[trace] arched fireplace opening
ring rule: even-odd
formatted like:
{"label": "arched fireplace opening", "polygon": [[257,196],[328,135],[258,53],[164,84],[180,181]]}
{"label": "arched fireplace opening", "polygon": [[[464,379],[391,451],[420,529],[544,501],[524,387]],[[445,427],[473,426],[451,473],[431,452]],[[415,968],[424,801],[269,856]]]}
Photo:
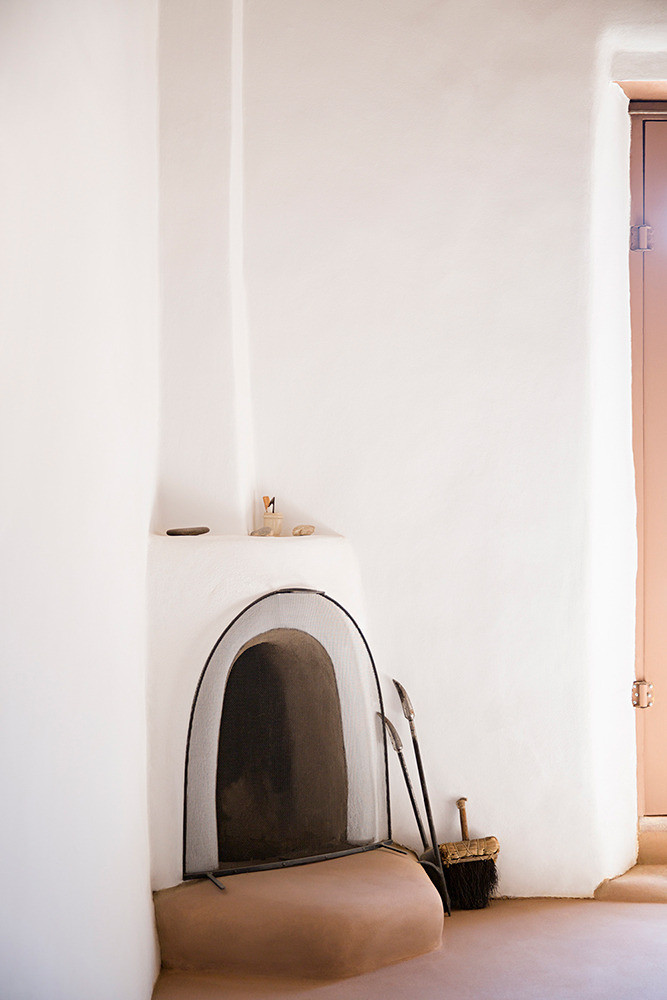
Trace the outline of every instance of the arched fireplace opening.
{"label": "arched fireplace opening", "polygon": [[223,632],[205,665],[194,699],[188,735],[184,813],[184,879],[288,865],[374,848],[391,840],[385,732],[378,713],[383,713],[379,684],[370,651],[356,623],[340,604],[320,592],[293,589],[274,592],[250,604]]}
{"label": "arched fireplace opening", "polygon": [[247,643],[235,660],[229,674],[224,695],[218,753],[216,792],[218,847],[220,862],[276,861],[336,852],[352,846],[347,839],[347,772],[340,703],[333,664],[326,650],[315,638],[302,630],[282,628],[268,631]]}

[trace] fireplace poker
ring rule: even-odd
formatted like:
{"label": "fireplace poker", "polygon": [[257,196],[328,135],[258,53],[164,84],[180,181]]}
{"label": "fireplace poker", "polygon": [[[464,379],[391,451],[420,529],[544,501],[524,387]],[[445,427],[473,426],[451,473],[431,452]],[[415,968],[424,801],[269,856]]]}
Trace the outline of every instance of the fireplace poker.
{"label": "fireplace poker", "polygon": [[412,738],[414,752],[418,770],[424,803],[432,845],[432,849],[428,851],[424,859],[434,865],[442,880],[442,887],[445,892],[441,894],[447,914],[451,916],[451,904],[447,887],[442,859],[439,849],[421,756],[414,720],[415,713],[409,697],[405,689],[395,678],[393,682],[397,690],[401,703],[403,713],[409,724]]}
{"label": "fireplace poker", "polygon": [[387,717],[378,712],[377,714],[382,720],[387,730],[393,748],[398,756],[402,770],[405,782],[424,850],[427,851],[429,847],[422,819],[415,796],[414,790],[405,759],[404,755],[402,742],[398,733],[395,727]]}

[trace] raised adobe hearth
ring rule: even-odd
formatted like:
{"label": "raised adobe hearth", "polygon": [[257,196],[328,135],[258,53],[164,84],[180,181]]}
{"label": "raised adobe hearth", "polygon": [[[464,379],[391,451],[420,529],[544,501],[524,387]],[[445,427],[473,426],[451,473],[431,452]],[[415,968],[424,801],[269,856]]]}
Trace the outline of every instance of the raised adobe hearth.
{"label": "raised adobe hearth", "polygon": [[209,881],[189,882],[154,894],[163,970],[208,970],[242,974],[287,976],[331,980],[360,974],[437,949],[442,942],[443,912],[440,899],[414,855],[382,849],[289,868],[239,874],[224,879],[225,891],[221,891]]}

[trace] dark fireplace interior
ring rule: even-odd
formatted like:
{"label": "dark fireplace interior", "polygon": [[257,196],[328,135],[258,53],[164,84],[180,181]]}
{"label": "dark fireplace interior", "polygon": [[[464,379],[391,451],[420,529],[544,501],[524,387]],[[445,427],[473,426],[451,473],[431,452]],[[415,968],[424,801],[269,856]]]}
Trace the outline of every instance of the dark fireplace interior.
{"label": "dark fireplace interior", "polygon": [[218,749],[216,796],[218,848],[221,867],[226,863],[276,861],[341,851],[350,846],[347,837],[348,783],[339,694],[333,664],[325,649],[313,636],[296,629],[278,627],[254,638],[240,651],[231,668],[224,695]]}

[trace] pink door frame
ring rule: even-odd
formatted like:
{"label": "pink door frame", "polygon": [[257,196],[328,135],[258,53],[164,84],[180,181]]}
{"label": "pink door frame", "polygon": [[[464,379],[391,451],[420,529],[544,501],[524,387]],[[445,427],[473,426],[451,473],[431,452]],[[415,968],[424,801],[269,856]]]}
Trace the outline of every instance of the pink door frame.
{"label": "pink door frame", "polygon": [[[639,815],[667,815],[667,611],[661,611],[667,582],[667,344],[661,330],[667,320],[667,282],[660,277],[667,273],[667,225],[653,235],[650,252],[630,251],[630,272],[632,341],[633,437],[636,477],[638,556],[636,640],[636,677],[655,683],[656,702],[651,709],[637,711],[638,803]],[[646,103],[633,106],[630,173],[631,193],[631,226],[657,225],[656,215],[667,207],[667,104],[651,107]]]}

